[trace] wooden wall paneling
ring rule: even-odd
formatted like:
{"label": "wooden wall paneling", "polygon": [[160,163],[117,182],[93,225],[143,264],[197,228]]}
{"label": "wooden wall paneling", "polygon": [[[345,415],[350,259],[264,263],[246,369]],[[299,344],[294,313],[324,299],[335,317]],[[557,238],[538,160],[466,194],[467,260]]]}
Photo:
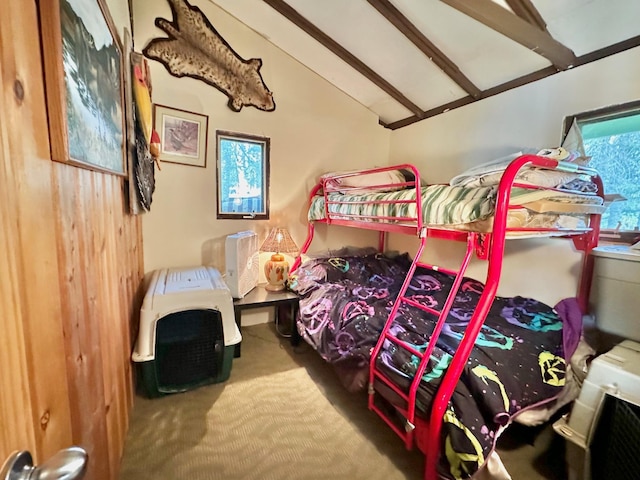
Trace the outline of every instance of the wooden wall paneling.
{"label": "wooden wall paneling", "polygon": [[142,225],[138,217],[129,217],[130,228],[126,229],[123,241],[125,241],[127,246],[126,250],[127,262],[130,267],[126,274],[126,279],[127,289],[131,294],[131,301],[128,303],[126,313],[129,323],[123,333],[128,340],[128,348],[122,353],[126,356],[123,360],[127,367],[127,375],[131,380],[127,386],[128,390],[127,392],[129,404],[132,405],[135,393],[136,377],[136,373],[131,360],[131,355],[135,341],[137,337],[139,326],[140,309],[142,304],[144,293],[144,286],[143,282],[144,276],[143,260],[142,249]]}
{"label": "wooden wall paneling", "polygon": [[[135,238],[135,226],[131,221],[127,221],[121,237],[121,241],[124,247],[123,250],[124,261],[122,263],[128,264],[130,269],[126,270],[121,266],[121,274],[123,278],[123,288],[128,294],[129,301],[122,304],[122,316],[127,319],[126,324],[122,324],[120,333],[124,340],[122,344],[123,348],[121,352],[125,376],[129,381],[124,384],[124,398],[127,405],[133,405],[133,395],[134,377],[132,371],[132,363],[131,358],[132,346],[131,329],[134,318],[133,311],[137,307],[137,292],[138,286],[134,281],[134,277],[137,277],[137,263],[132,253],[135,247],[133,243]],[[125,423],[129,424],[129,418],[127,418]],[[128,207],[124,203],[123,208]]]}
{"label": "wooden wall paneling", "polygon": [[0,327],[4,346],[0,350],[0,461],[14,450],[29,449],[37,463],[43,462],[60,449],[75,443],[83,446],[90,454],[87,477],[93,480],[116,480],[133,400],[132,375],[130,357],[132,332],[136,329],[141,299],[140,291],[143,272],[141,218],[128,215],[124,204],[123,178],[51,161],[41,59],[38,43],[39,33],[36,2],[6,0],[0,18],[0,257]]}
{"label": "wooden wall paneling", "polygon": [[[132,350],[131,324],[134,320],[133,312],[140,310],[140,303],[137,296],[140,280],[141,270],[138,265],[139,259],[134,252],[142,252],[141,239],[137,237],[136,233],[140,225],[139,218],[127,214],[124,222],[119,230],[118,236],[122,258],[116,262],[120,270],[119,278],[121,291],[127,294],[122,296],[127,300],[120,303],[120,313],[127,322],[120,323],[118,335],[121,339],[119,355],[121,368],[120,379],[124,415],[120,417],[122,431],[126,433],[126,428],[129,422],[129,413],[133,404],[134,378],[132,372],[131,354]],[[118,190],[118,186],[114,184],[114,190],[120,193],[121,202],[119,208],[121,212],[129,210],[125,201],[126,189]]]}
{"label": "wooden wall paneling", "polygon": [[[119,292],[118,267],[117,262],[120,255],[119,248],[115,240],[118,228],[114,216],[114,204],[112,202],[104,206],[103,214],[106,227],[104,264],[105,292],[112,301],[105,305],[103,321],[101,325],[103,336],[102,349],[105,360],[106,368],[104,376],[105,387],[106,415],[110,456],[109,461],[111,465],[119,465],[120,453],[115,447],[123,442],[120,423],[120,417],[123,413],[118,384],[119,361],[118,346],[124,339],[118,338],[119,325],[125,320],[120,313],[120,301],[127,301]],[[105,182],[102,186],[105,196],[114,199],[110,182]],[[113,321],[117,318],[118,322]]]}
{"label": "wooden wall paneling", "polygon": [[121,300],[119,304],[119,316],[123,321],[119,322],[118,327],[114,332],[118,337],[118,349],[117,353],[118,363],[118,397],[120,404],[119,426],[122,442],[124,442],[129,420],[129,414],[132,404],[132,383],[131,366],[130,313],[134,303],[136,288],[128,281],[138,262],[131,263],[129,238],[132,227],[131,216],[123,213],[128,211],[125,199],[126,192],[121,183],[111,183],[111,187],[114,197],[117,196],[120,200],[113,208],[114,219],[117,224],[117,238],[119,257],[112,263],[116,266],[118,274],[118,283]]}
{"label": "wooden wall paneling", "polygon": [[[95,264],[92,241],[93,230],[100,220],[85,210],[92,194],[91,186],[87,185],[91,172],[64,164],[54,163],[59,206],[58,225],[60,275],[67,362],[69,372],[70,402],[73,407],[72,423],[73,427],[73,441],[87,450],[90,460],[87,473],[89,478],[109,478],[110,467],[107,461],[107,431],[104,419],[103,370],[96,302],[96,281],[92,270]],[[97,476],[97,471],[105,476]]]}
{"label": "wooden wall paneling", "polygon": [[[22,321],[23,315],[19,287],[18,260],[14,252],[19,252],[18,213],[14,203],[17,197],[14,164],[9,143],[9,122],[0,122],[0,266],[0,327],[4,341],[0,353],[0,458],[4,459],[9,453],[35,443],[35,433],[32,427],[31,413],[32,408],[28,385],[24,380],[28,375],[24,340],[25,336]],[[7,58],[11,52],[2,46],[8,44],[7,31],[2,23],[6,19],[0,18],[0,83],[2,90],[0,97],[0,115],[9,110],[4,103],[14,101],[12,85],[15,76],[5,67],[13,63],[13,59]]]}
{"label": "wooden wall paneling", "polygon": [[[58,269],[54,220],[56,213],[53,201],[47,132],[47,119],[44,109],[45,100],[38,42],[33,40],[39,38],[36,3],[11,0],[4,3],[0,18],[2,75],[2,107],[0,118],[11,120],[3,122],[3,164],[11,163],[11,174],[2,179],[11,196],[3,206],[3,211],[13,210],[10,216],[10,253],[14,258],[9,264],[9,278],[13,308],[6,322],[12,323],[11,331],[18,336],[9,340],[15,344],[12,363],[17,363],[19,375],[7,374],[13,382],[12,403],[20,409],[15,418],[8,418],[4,410],[0,415],[9,437],[30,443],[10,446],[30,449],[37,462],[52,455],[63,445],[71,442],[70,411],[62,329],[60,315],[61,307],[58,289]],[[30,428],[34,432],[23,438],[14,432]]]}
{"label": "wooden wall paneling", "polygon": [[[131,287],[135,293],[134,300],[130,309],[130,326],[129,330],[130,346],[129,352],[131,353],[139,330],[139,326],[140,310],[145,292],[144,277],[142,226],[142,222],[136,222],[129,231],[129,242],[130,246],[129,250],[130,262],[133,267],[131,270],[129,281]],[[136,376],[135,368],[129,363],[135,386]],[[133,401],[133,391],[131,391],[131,401]]]}
{"label": "wooden wall paneling", "polygon": [[131,355],[138,332],[139,328],[140,309],[142,304],[144,293],[144,287],[143,283],[144,275],[142,237],[142,223],[135,217],[137,221],[130,221],[132,227],[127,229],[128,257],[128,262],[130,266],[127,279],[129,288],[132,293],[132,301],[129,306],[128,315],[129,320],[128,331],[129,347],[127,353],[127,363],[129,370],[129,375],[132,381],[129,385],[129,402],[132,406],[135,392],[134,386],[136,385],[136,373],[131,360]]}
{"label": "wooden wall paneling", "polygon": [[52,197],[50,188],[43,188],[50,185],[50,164],[48,159],[40,160],[37,166],[35,161],[24,172],[22,186],[36,179],[40,170],[42,183],[20,190],[24,193],[16,199],[27,218],[22,218],[21,233],[22,262],[20,268],[24,273],[20,286],[25,313],[25,342],[29,360],[28,380],[34,404],[32,415],[34,425],[41,425],[36,440],[37,459],[41,461],[53,455],[64,445],[71,442],[70,427],[71,409],[69,402],[64,340],[58,284],[58,267],[55,249],[56,241],[53,219],[56,213],[51,209]]}
{"label": "wooden wall paneling", "polygon": [[104,327],[107,320],[116,324],[124,319],[117,317],[112,317],[112,304],[120,300],[112,294],[109,287],[113,280],[110,274],[109,265],[104,262],[105,252],[109,252],[113,247],[106,240],[109,234],[110,225],[106,221],[107,211],[111,203],[118,201],[104,187],[104,182],[121,181],[118,177],[91,172],[87,172],[87,185],[91,186],[87,194],[86,214],[94,220],[85,234],[93,239],[91,243],[91,264],[88,272],[91,277],[95,294],[95,307],[92,313],[92,326],[99,335],[95,344],[101,367],[99,380],[101,384],[100,410],[101,420],[104,424],[106,436],[102,445],[102,461],[108,468],[112,475],[117,477],[119,470],[118,465],[112,461],[113,457],[119,455],[124,443],[112,442],[109,415],[113,392],[108,388],[109,384],[106,380],[112,370],[113,359],[111,353],[111,348],[105,348],[105,338],[110,335],[109,330]]}
{"label": "wooden wall paneling", "polygon": [[86,214],[94,219],[91,223],[91,232],[87,231],[86,234],[92,236],[91,249],[93,255],[88,273],[94,280],[95,295],[97,307],[93,313],[92,322],[92,327],[96,332],[96,347],[99,352],[101,370],[99,379],[101,395],[99,401],[100,414],[105,436],[101,438],[101,463],[104,469],[112,472],[112,477],[119,470],[111,463],[112,449],[118,449],[118,445],[113,445],[110,439],[109,412],[110,392],[105,378],[108,374],[111,360],[109,350],[105,348],[105,335],[104,320],[109,314],[109,304],[112,299],[107,287],[110,280],[106,266],[103,260],[105,253],[110,247],[106,242],[108,227],[105,222],[104,206],[112,200],[102,187],[105,175],[87,174],[87,180],[90,184],[90,194],[87,198]]}

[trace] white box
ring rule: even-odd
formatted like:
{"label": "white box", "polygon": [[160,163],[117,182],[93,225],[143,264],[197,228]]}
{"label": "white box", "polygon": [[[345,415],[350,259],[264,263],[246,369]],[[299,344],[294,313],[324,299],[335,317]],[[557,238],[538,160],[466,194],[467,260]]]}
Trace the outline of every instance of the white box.
{"label": "white box", "polygon": [[595,317],[596,326],[602,331],[640,342],[640,286],[640,250],[631,249],[627,246],[619,245],[596,247],[592,252],[594,256],[594,268],[592,286],[590,296],[590,311]]}
{"label": "white box", "polygon": [[225,281],[231,292],[233,298],[241,299],[257,285],[259,277],[259,259],[257,233],[250,231],[243,231],[226,237],[225,242]]}
{"label": "white box", "polygon": [[585,381],[569,415],[562,418],[553,424],[554,430],[566,440],[566,456],[569,473],[569,480],[591,480],[591,456],[590,447],[597,424],[603,401],[606,393],[636,404],[640,402],[640,344],[629,340],[625,340],[608,352],[597,357],[591,364]]}

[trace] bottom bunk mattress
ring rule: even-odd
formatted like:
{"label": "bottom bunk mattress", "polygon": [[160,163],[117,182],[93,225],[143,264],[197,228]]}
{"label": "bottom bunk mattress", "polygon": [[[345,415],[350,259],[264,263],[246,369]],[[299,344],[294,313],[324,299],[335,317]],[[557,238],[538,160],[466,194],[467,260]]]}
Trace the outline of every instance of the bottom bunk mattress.
{"label": "bottom bunk mattress", "polygon": [[[506,298],[496,297],[461,378],[449,403],[443,425],[439,471],[444,478],[467,478],[482,467],[493,450],[500,431],[519,413],[549,405],[563,393],[568,360],[576,346],[575,325],[570,325],[573,335],[563,335],[563,321],[551,307],[533,299],[521,297]],[[379,254],[314,259],[304,263],[294,277],[290,287],[300,295],[298,329],[302,337],[328,362],[335,366],[345,385],[353,390],[366,384],[370,356],[411,265],[408,254],[391,257]],[[475,280],[465,277],[419,387],[416,402],[417,413],[427,419],[433,396],[448,365],[459,344],[484,286]],[[453,280],[451,275],[418,266],[405,295],[413,301],[437,310],[444,304]],[[419,351],[424,351],[437,317],[404,303],[399,309],[390,331]],[[387,340],[377,360],[378,367],[399,386],[407,391],[420,362],[419,358]],[[392,404],[404,409],[403,401],[388,389],[380,388],[380,393]]]}

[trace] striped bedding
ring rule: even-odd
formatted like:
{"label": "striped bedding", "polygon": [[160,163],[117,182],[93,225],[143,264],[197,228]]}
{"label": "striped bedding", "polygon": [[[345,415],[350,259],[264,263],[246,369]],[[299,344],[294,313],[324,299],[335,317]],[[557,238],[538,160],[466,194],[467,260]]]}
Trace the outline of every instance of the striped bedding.
{"label": "striped bedding", "polygon": [[[421,188],[423,223],[431,226],[446,225],[450,226],[467,224],[489,218],[494,212],[497,186],[475,188],[444,185],[431,185]],[[359,215],[363,221],[376,221],[376,217],[416,217],[416,202],[399,204],[380,203],[391,200],[415,200],[415,188],[391,192],[381,192],[364,195],[347,195],[339,193],[332,193],[328,195],[329,202],[338,202],[329,204],[329,212],[341,215]],[[584,205],[602,206],[602,199],[595,195],[589,195],[553,190],[532,190],[520,188],[513,188],[511,196],[511,205],[526,205],[526,203],[545,199],[555,202],[561,202],[565,205],[569,202]],[[324,219],[325,213],[324,196],[313,198],[307,217],[311,221]],[[372,202],[365,204],[347,203],[363,201]]]}

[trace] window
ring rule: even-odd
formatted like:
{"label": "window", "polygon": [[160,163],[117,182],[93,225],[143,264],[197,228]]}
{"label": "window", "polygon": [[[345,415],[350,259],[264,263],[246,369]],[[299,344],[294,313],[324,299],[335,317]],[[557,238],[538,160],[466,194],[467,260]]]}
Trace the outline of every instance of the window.
{"label": "window", "polygon": [[270,142],[269,138],[221,131],[216,131],[217,175],[217,219],[269,219],[269,212],[268,192],[269,186],[269,156]]}
{"label": "window", "polygon": [[602,217],[601,227],[603,235],[613,239],[632,240],[633,234],[637,235],[640,224],[640,101],[629,104],[606,108],[569,117],[565,121],[565,131],[572,130],[566,126],[579,129],[585,154],[591,157],[589,166],[596,169],[601,175],[608,200],[619,199],[611,203]]}

